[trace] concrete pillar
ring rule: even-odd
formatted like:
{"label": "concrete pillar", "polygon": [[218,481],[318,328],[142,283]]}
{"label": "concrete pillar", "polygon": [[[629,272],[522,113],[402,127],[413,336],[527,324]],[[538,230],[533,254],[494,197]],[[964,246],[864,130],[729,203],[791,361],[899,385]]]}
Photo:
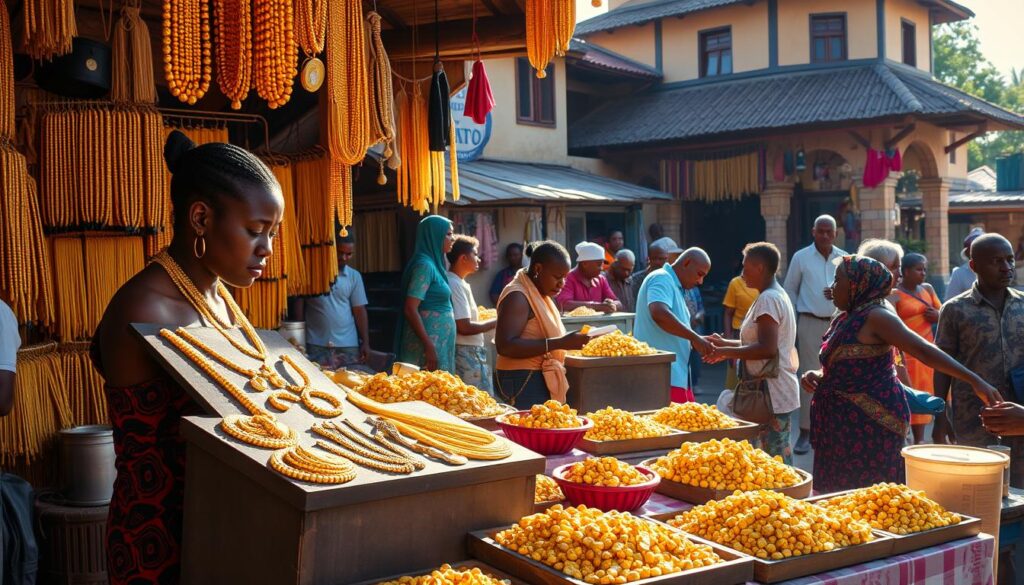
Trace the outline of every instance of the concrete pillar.
{"label": "concrete pillar", "polygon": [[944,286],[950,273],[949,250],[949,203],[948,198],[951,182],[948,178],[923,178],[918,181],[918,187],[922,194],[922,206],[924,214],[926,247],[929,264],[929,273],[928,280],[933,284],[940,295],[944,295]]}
{"label": "concrete pillar", "polygon": [[[650,216],[645,215],[644,220],[646,224],[645,229],[654,223],[660,224],[663,229],[664,236],[672,238],[679,245],[684,249],[692,245],[684,241],[682,237],[682,222],[683,218],[682,207],[682,202],[678,200],[657,203],[657,211],[656,215]],[[650,234],[645,234],[648,239]]]}
{"label": "concrete pillar", "polygon": [[859,202],[861,213],[861,227],[862,239],[875,238],[893,240],[895,235],[896,207],[895,191],[897,179],[891,175],[873,189],[864,188],[859,193]]}
{"label": "concrete pillar", "polygon": [[780,275],[785,273],[788,260],[788,231],[787,224],[790,213],[794,187],[794,183],[769,181],[760,197],[761,212],[764,219],[766,228],[765,237],[767,241],[776,245],[780,252],[781,259],[779,269]]}

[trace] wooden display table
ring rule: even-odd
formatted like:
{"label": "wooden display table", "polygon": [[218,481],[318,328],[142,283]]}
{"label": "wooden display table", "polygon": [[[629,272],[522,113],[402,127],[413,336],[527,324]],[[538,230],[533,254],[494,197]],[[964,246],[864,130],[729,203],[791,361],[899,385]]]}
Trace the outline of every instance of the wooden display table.
{"label": "wooden display table", "polygon": [[[220,417],[185,417],[180,430],[188,445],[186,479],[182,582],[192,585],[235,583],[278,585],[336,585],[356,582],[467,559],[465,541],[467,532],[513,522],[532,512],[535,475],[544,471],[545,459],[513,443],[511,457],[497,461],[472,461],[457,468],[430,459],[425,469],[408,475],[389,474],[357,466],[357,478],[343,485],[315,485],[286,478],[266,466],[271,452],[236,441],[219,430]],[[135,325],[157,358],[207,410],[221,415],[241,412],[235,402],[168,343],[155,335],[159,328]],[[271,357],[287,353],[302,365],[318,389],[343,393],[275,332],[260,332]],[[308,427],[318,419],[297,404],[277,418],[299,432],[302,445],[310,446],[316,441]],[[190,329],[193,334],[225,355],[238,355],[214,329]],[[421,401],[390,405],[401,410],[452,419],[456,418]],[[368,430],[367,415],[344,399],[342,416]],[[217,370],[241,387],[243,377],[222,367]],[[261,405],[266,396],[246,387],[247,394]],[[296,374],[276,363],[277,370],[295,381]]]}
{"label": "wooden display table", "polygon": [[670,404],[671,363],[675,360],[675,353],[660,352],[654,355],[623,357],[597,357],[567,356],[565,362],[569,384],[567,403],[582,414],[595,411],[609,406],[629,411],[657,410]]}

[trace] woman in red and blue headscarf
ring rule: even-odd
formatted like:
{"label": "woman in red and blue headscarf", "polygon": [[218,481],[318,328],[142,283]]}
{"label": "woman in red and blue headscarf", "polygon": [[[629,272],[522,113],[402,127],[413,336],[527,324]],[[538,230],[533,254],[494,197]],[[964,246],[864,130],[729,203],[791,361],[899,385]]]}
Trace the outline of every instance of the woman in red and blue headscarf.
{"label": "woman in red and blue headscarf", "polygon": [[894,312],[885,308],[884,302],[892,288],[892,274],[881,262],[862,256],[845,256],[840,261],[832,288],[834,304],[841,312],[833,321],[825,336],[820,355],[822,369],[805,373],[802,383],[813,396],[811,407],[811,442],[814,449],[814,485],[817,492],[831,492],[868,486],[880,482],[904,482],[904,468],[901,453],[910,424],[910,410],[903,388],[897,380],[893,362],[894,346],[938,370],[969,383],[985,403],[992,404],[1001,400],[995,388],[906,327]]}

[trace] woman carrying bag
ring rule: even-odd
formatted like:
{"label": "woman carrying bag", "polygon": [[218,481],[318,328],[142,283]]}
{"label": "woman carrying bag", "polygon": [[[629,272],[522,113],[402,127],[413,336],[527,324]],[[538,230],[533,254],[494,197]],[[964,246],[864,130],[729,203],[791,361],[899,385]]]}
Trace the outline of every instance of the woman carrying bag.
{"label": "woman carrying bag", "polygon": [[796,317],[789,297],[775,279],[781,257],[778,249],[772,243],[761,242],[748,245],[744,250],[742,277],[747,285],[760,293],[745,317],[739,331],[740,340],[730,340],[714,334],[710,339],[715,348],[704,360],[714,364],[727,359],[742,359],[740,371],[741,379],[736,388],[731,406],[734,413],[739,418],[762,424],[762,431],[759,437],[760,447],[771,455],[780,456],[787,465],[792,463],[792,450],[790,442],[790,413],[799,408],[799,383],[796,375],[798,362],[795,346],[796,338]]}

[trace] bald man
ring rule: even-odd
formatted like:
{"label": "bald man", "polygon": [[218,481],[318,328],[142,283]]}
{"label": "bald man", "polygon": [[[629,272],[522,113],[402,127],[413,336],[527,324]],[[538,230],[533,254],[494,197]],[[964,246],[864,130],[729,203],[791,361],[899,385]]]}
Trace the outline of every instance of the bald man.
{"label": "bald man", "polygon": [[[978,237],[971,245],[969,265],[978,279],[968,292],[948,300],[940,310],[935,345],[995,387],[1008,402],[1020,403],[1024,397],[1024,326],[1024,294],[1012,287],[1015,274],[1015,257],[1012,245],[1001,235],[990,233]],[[1010,430],[1005,423],[1018,409],[1007,408],[986,410],[969,385],[936,371],[934,375],[934,394],[946,400],[952,391],[952,421],[944,417],[936,417],[933,439],[937,444],[955,440],[958,444],[981,447],[998,443],[997,434]],[[1011,485],[1024,488],[1024,438],[1003,438],[1003,444],[1011,447]]]}
{"label": "bald man", "polygon": [[[814,243],[797,251],[790,262],[784,283],[784,287],[797,313],[797,338],[800,372],[820,369],[819,354],[823,337],[830,323],[835,307],[824,291],[832,285],[836,270],[835,260],[847,254],[833,245],[836,235],[836,221],[831,215],[823,215],[816,218],[811,233]],[[800,434],[794,450],[798,455],[810,451],[810,409],[811,395],[801,388]]]}
{"label": "bald man", "polygon": [[676,261],[651,272],[643,282],[639,291],[634,324],[634,336],[657,349],[675,353],[675,359],[671,366],[671,398],[673,402],[694,402],[694,396],[689,374],[689,365],[691,349],[704,356],[713,348],[708,339],[697,334],[690,326],[691,318],[686,304],[684,291],[700,286],[710,270],[711,260],[705,251],[699,248],[689,248]]}

